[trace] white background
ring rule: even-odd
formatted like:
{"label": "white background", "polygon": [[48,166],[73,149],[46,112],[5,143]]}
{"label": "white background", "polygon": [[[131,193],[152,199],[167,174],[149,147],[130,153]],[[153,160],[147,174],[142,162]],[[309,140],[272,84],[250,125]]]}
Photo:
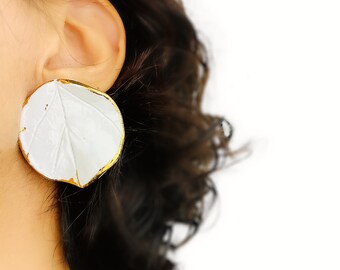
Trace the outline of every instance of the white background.
{"label": "white background", "polygon": [[327,269],[340,269],[340,65],[340,1],[317,1],[287,0],[283,1],[225,0],[184,0],[187,10],[212,56],[211,64],[212,72],[205,97],[204,106],[206,112],[224,115],[234,126],[232,147],[237,148],[248,141],[252,141],[253,153],[249,158],[220,173],[215,174],[220,199],[201,230],[190,243],[178,251],[176,255],[180,270],[228,270]]}

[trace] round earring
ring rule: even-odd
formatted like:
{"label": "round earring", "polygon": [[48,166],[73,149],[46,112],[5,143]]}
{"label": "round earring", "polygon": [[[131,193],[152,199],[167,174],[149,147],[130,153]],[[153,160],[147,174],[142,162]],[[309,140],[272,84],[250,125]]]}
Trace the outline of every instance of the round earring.
{"label": "round earring", "polygon": [[116,163],[123,147],[125,136],[123,118],[117,105],[110,96],[88,85],[69,79],[54,79],[43,84],[31,95],[24,102],[20,120],[20,129],[18,141],[21,152],[30,166],[47,179],[65,182],[83,188],[87,186],[99,178],[111,167]]}

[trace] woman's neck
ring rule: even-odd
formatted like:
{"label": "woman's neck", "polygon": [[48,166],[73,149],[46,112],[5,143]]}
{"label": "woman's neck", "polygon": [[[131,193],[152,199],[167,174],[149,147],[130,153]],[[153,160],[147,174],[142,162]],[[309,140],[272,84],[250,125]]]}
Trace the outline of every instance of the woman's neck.
{"label": "woman's neck", "polygon": [[8,150],[0,150],[0,260],[0,269],[13,269],[62,270],[69,269],[64,259],[61,243],[60,225],[58,217],[58,209],[49,209],[54,198],[52,193],[55,183],[45,179],[31,168],[20,152],[19,148]]}

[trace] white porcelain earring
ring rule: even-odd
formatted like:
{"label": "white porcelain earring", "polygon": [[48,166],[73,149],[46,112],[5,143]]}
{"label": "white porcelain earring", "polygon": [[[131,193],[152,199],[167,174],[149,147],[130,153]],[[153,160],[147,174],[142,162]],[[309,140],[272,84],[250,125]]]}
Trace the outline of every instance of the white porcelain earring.
{"label": "white porcelain earring", "polygon": [[124,143],[125,133],[123,119],[119,108],[110,96],[88,85],[70,79],[54,79],[43,84],[30,96],[25,100],[21,114],[18,144],[26,160],[35,170],[46,178],[52,180],[66,182],[82,188],[87,186],[100,177],[117,161]]}

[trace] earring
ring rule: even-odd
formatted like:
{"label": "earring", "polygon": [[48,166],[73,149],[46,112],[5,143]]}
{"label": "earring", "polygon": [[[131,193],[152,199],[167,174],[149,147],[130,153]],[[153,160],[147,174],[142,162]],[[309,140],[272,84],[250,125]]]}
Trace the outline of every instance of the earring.
{"label": "earring", "polygon": [[125,133],[122,115],[117,105],[110,96],[88,85],[69,79],[54,79],[43,84],[31,95],[24,102],[20,120],[20,129],[18,141],[21,152],[28,163],[40,174],[50,180],[61,181],[84,188],[99,178],[111,167],[116,163],[123,147],[125,137]]}

